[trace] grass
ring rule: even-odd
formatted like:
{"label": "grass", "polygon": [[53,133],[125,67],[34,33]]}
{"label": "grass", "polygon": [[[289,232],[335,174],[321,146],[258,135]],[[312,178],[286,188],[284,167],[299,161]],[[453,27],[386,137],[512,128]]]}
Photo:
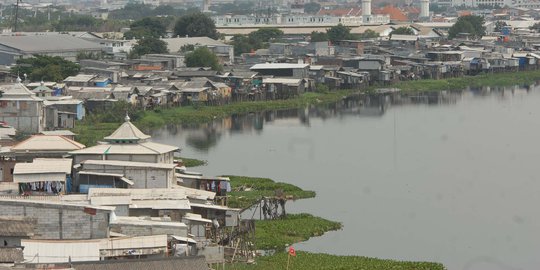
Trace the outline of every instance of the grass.
{"label": "grass", "polygon": [[177,159],[183,160],[182,161],[184,166],[188,168],[191,167],[195,167],[202,166],[207,164],[207,161],[203,160],[201,160],[190,158],[181,157]]}
{"label": "grass", "polygon": [[[440,263],[424,262],[409,262],[390,260],[372,258],[356,256],[340,256],[325,254],[302,252],[298,251],[296,257],[291,257],[289,269],[294,270],[310,270],[314,269],[329,270],[418,270],[445,270],[444,266]],[[286,269],[287,263],[287,253],[282,252],[271,256],[258,257],[256,263],[251,265],[238,263],[230,266],[229,269],[244,270],[263,270]],[[336,243],[328,243],[331,244],[338,244]]]}
{"label": "grass", "polygon": [[228,203],[229,207],[244,209],[251,206],[264,196],[274,196],[277,189],[283,191],[283,195],[288,198],[294,200],[298,199],[311,198],[315,197],[315,192],[311,191],[306,191],[294,185],[286,183],[276,182],[267,178],[261,178],[241,176],[228,176],[231,180],[231,184],[232,192],[229,193]]}
{"label": "grass", "polygon": [[270,250],[270,249],[281,250],[290,245],[307,240],[311,237],[322,236],[325,232],[342,229],[341,223],[328,220],[308,214],[288,214],[285,218],[274,220],[257,220],[255,230],[256,245],[257,249]]}
{"label": "grass", "polygon": [[429,80],[407,81],[398,82],[391,87],[400,88],[405,93],[412,93],[436,91],[447,90],[461,90],[470,87],[493,86],[507,86],[532,84],[539,80],[540,80],[540,70],[535,70],[533,71],[524,71],[508,73],[483,74],[475,76],[468,76],[457,78],[453,78],[438,80]]}

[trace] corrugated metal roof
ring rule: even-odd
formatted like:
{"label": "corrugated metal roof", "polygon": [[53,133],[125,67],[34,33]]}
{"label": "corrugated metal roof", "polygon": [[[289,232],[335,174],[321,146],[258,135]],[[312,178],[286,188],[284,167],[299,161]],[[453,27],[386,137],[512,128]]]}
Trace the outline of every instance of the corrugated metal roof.
{"label": "corrugated metal roof", "polygon": [[159,210],[168,209],[183,210],[187,210],[191,209],[190,203],[189,200],[185,199],[183,200],[144,200],[132,201],[132,202],[129,207],[138,209],[139,208],[152,209]]}
{"label": "corrugated metal roof", "polygon": [[196,244],[197,242],[191,238],[179,236],[174,236],[173,234],[172,238],[179,241],[191,243]]}
{"label": "corrugated metal roof", "polygon": [[32,163],[19,163],[15,164],[13,175],[26,174],[56,173],[63,174],[65,179],[65,174],[70,174],[71,172],[72,159],[66,159],[44,158],[35,158]]}
{"label": "corrugated metal roof", "polygon": [[191,207],[213,209],[218,210],[229,211],[239,211],[242,209],[230,208],[225,206],[210,204],[192,203],[191,202]]}
{"label": "corrugated metal roof", "polygon": [[196,199],[201,200],[213,200],[216,194],[213,192],[203,190],[195,189],[177,185],[173,185],[172,188],[173,190],[177,190],[179,189],[184,190],[185,193],[188,198]]}
{"label": "corrugated metal roof", "polygon": [[192,213],[186,213],[183,218],[192,221],[196,221],[206,223],[212,223],[212,220],[203,218],[202,217],[201,215]]}
{"label": "corrugated metal roof", "polygon": [[52,135],[34,135],[26,140],[19,143],[12,147],[11,150],[13,152],[33,152],[48,151],[67,152],[82,149],[86,146],[75,141],[62,136]]}
{"label": "corrugated metal roof", "polygon": [[256,64],[249,69],[253,70],[270,69],[300,69],[305,68],[309,66],[308,64],[301,64],[283,63],[265,63],[261,64]]}
{"label": "corrugated metal roof", "polygon": [[32,92],[25,86],[21,83],[16,83],[14,84],[6,84],[0,85],[0,89],[3,93],[1,97],[0,96],[0,100],[25,100],[40,101],[44,101],[40,98],[36,97],[34,93]]}
{"label": "corrugated metal roof", "polygon": [[166,38],[161,40],[165,42],[170,52],[178,52],[184,46],[188,45],[211,46],[231,46],[220,41],[212,39],[208,37],[181,37],[179,38]]}
{"label": "corrugated metal roof", "polygon": [[94,165],[109,166],[132,167],[148,168],[163,169],[172,169],[177,166],[175,165],[177,164],[156,163],[138,162],[128,161],[106,160],[87,160],[82,162],[82,164],[87,165]]}
{"label": "corrugated metal roof", "polygon": [[65,182],[66,180],[66,174],[62,173],[40,173],[38,174],[14,174],[13,177],[13,182],[18,183],[28,183],[43,182],[50,181],[61,182]]}
{"label": "corrugated metal roof", "polygon": [[406,35],[392,34],[390,38],[390,40],[401,41],[415,41],[419,38],[417,36],[413,35]]}
{"label": "corrugated metal roof", "polygon": [[151,136],[145,134],[129,121],[125,121],[124,123],[109,136],[105,137],[104,139],[108,141],[134,140],[144,140],[150,138]]}
{"label": "corrugated metal roof", "polygon": [[93,42],[88,41],[84,39],[67,35],[23,35],[19,36],[0,36],[0,44],[28,53],[47,52],[61,52],[70,51],[93,50],[100,50],[103,46]]}
{"label": "corrugated metal roof", "polygon": [[145,143],[129,144],[102,144],[87,148],[71,152],[69,153],[74,155],[85,154],[96,154],[100,155],[105,154],[122,154],[145,155],[149,155],[162,154],[176,151],[180,148],[173,146],[167,145],[151,142],[143,142]]}
{"label": "corrugated metal roof", "polygon": [[152,248],[159,247],[166,247],[168,235],[151,235],[149,236],[145,236],[125,237],[110,239],[102,239],[100,245],[100,250],[104,250],[125,249],[123,250],[132,249]]}
{"label": "corrugated metal roof", "polygon": [[134,182],[125,177],[121,174],[106,173],[98,172],[85,171],[81,171],[77,173],[81,175],[90,175],[101,176],[105,176],[116,177],[128,184],[130,185],[134,185]]}
{"label": "corrugated metal roof", "polygon": [[176,227],[183,228],[188,227],[183,223],[179,222],[165,221],[161,221],[155,220],[136,217],[117,217],[110,223],[113,224],[122,224],[140,226],[161,226]]}
{"label": "corrugated metal roof", "polygon": [[296,85],[300,85],[302,81],[302,79],[284,78],[263,78],[263,83],[266,84],[277,84]]}

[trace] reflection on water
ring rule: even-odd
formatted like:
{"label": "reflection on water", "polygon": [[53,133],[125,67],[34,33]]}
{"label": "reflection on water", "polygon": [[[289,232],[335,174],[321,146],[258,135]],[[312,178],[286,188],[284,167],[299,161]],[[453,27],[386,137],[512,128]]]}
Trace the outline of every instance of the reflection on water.
{"label": "reflection on water", "polygon": [[305,212],[343,222],[344,229],[311,239],[295,246],[300,250],[346,255],[358,255],[403,260],[441,261],[449,269],[537,269],[540,264],[540,218],[537,207],[540,203],[540,183],[537,170],[540,153],[537,147],[540,134],[540,87],[483,87],[461,92],[438,92],[422,95],[401,95],[346,98],[338,103],[322,106],[312,106],[300,109],[238,115],[197,126],[170,126],[157,130],[152,134],[155,141],[181,146],[184,156],[208,160],[209,165],[195,169],[210,175],[230,174],[267,177],[288,182],[316,192],[317,198],[287,204],[288,212]]}
{"label": "reflection on water", "polygon": [[331,118],[336,118],[353,115],[361,117],[380,117],[384,115],[390,106],[399,105],[423,104],[432,105],[455,104],[462,94],[458,92],[433,92],[433,93],[418,95],[385,95],[357,96],[346,98],[339,102],[326,105],[309,106],[305,108],[299,109],[274,110],[262,112],[256,112],[245,114],[237,114],[221,119],[215,120],[209,123],[190,125],[168,125],[163,129],[154,132],[154,136],[158,136],[164,132],[170,135],[176,135],[180,132],[185,133],[187,147],[188,146],[202,152],[207,152],[216,145],[225,131],[232,134],[250,132],[259,133],[263,131],[265,125],[300,125],[310,127],[310,118],[316,118],[324,120]]}

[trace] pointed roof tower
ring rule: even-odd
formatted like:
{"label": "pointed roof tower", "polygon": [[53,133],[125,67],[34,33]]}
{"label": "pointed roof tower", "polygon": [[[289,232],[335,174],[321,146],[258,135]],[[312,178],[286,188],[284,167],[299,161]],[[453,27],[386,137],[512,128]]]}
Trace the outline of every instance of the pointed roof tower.
{"label": "pointed roof tower", "polygon": [[113,143],[129,143],[142,142],[152,137],[145,134],[134,125],[130,121],[129,117],[126,113],[125,121],[120,127],[109,136],[105,137],[104,140]]}

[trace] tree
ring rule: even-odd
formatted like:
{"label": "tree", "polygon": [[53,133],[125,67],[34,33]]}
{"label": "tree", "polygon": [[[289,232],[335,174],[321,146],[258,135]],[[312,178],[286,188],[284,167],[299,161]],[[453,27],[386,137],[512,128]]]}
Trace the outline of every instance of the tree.
{"label": "tree", "polygon": [[400,35],[414,35],[414,32],[411,28],[407,27],[399,27],[391,32],[390,35],[395,35],[393,34]]}
{"label": "tree", "polygon": [[244,35],[234,35],[231,40],[232,41],[231,43],[234,47],[234,51],[236,55],[240,55],[243,53],[247,53],[252,51],[256,49],[254,47],[250,42],[250,41],[248,37]]}
{"label": "tree", "polygon": [[260,40],[262,42],[269,42],[269,41],[277,39],[283,36],[284,32],[277,28],[262,28],[250,33],[249,36],[252,39]]}
{"label": "tree", "polygon": [[267,47],[269,42],[279,39],[283,36],[283,31],[276,28],[262,28],[258,30],[253,32],[252,32],[246,36],[244,35],[237,35],[233,36],[232,40],[232,44],[235,50],[235,54],[239,55],[243,53],[250,52],[254,50]]}
{"label": "tree", "polygon": [[365,32],[358,35],[359,38],[362,39],[376,38],[379,37],[379,33],[376,32],[370,29],[367,29]]}
{"label": "tree", "polygon": [[15,66],[11,69],[11,74],[20,75],[26,74],[31,81],[38,81],[42,80],[60,82],[69,76],[73,76],[79,73],[80,69],[79,65],[73,62],[69,61],[57,56],[34,55],[32,58],[18,59]]}
{"label": "tree", "polygon": [[304,12],[310,14],[314,14],[318,13],[321,7],[322,6],[318,3],[314,2],[311,2],[304,5]]}
{"label": "tree", "polygon": [[52,25],[56,31],[60,32],[65,31],[73,31],[77,30],[82,31],[96,31],[97,27],[101,22],[93,17],[86,15],[74,15],[69,17],[61,19]]}
{"label": "tree", "polygon": [[458,18],[457,22],[449,29],[448,34],[448,38],[451,39],[455,38],[458,34],[463,33],[468,33],[471,37],[476,38],[480,38],[485,35],[484,18],[480,16],[469,15],[467,16],[463,16]]}
{"label": "tree", "polygon": [[158,38],[164,36],[166,33],[166,25],[162,19],[150,17],[147,17],[140,20],[133,22],[130,26],[130,30],[124,34],[124,37],[128,39],[140,39],[144,37],[153,37]]}
{"label": "tree", "polygon": [[341,24],[336,25],[338,26],[334,26],[327,30],[328,39],[333,43],[337,42],[335,41],[350,39],[351,37],[349,28]]}
{"label": "tree", "polygon": [[315,42],[328,41],[328,35],[325,33],[321,32],[313,31],[310,36],[310,40],[311,42]]}
{"label": "tree", "polygon": [[219,34],[217,33],[214,21],[208,16],[204,14],[199,12],[182,16],[177,21],[175,25],[174,30],[174,34],[182,37],[186,36],[193,37],[201,37],[206,36],[215,39],[219,39]]}
{"label": "tree", "polygon": [[210,67],[214,70],[222,70],[222,66],[219,64],[219,60],[217,56],[206,47],[199,47],[192,52],[187,54],[185,57],[185,63],[187,67]]}
{"label": "tree", "polygon": [[154,54],[168,53],[167,45],[164,41],[154,37],[146,37],[139,40],[132,49],[130,53],[130,58],[136,58],[148,54]]}

